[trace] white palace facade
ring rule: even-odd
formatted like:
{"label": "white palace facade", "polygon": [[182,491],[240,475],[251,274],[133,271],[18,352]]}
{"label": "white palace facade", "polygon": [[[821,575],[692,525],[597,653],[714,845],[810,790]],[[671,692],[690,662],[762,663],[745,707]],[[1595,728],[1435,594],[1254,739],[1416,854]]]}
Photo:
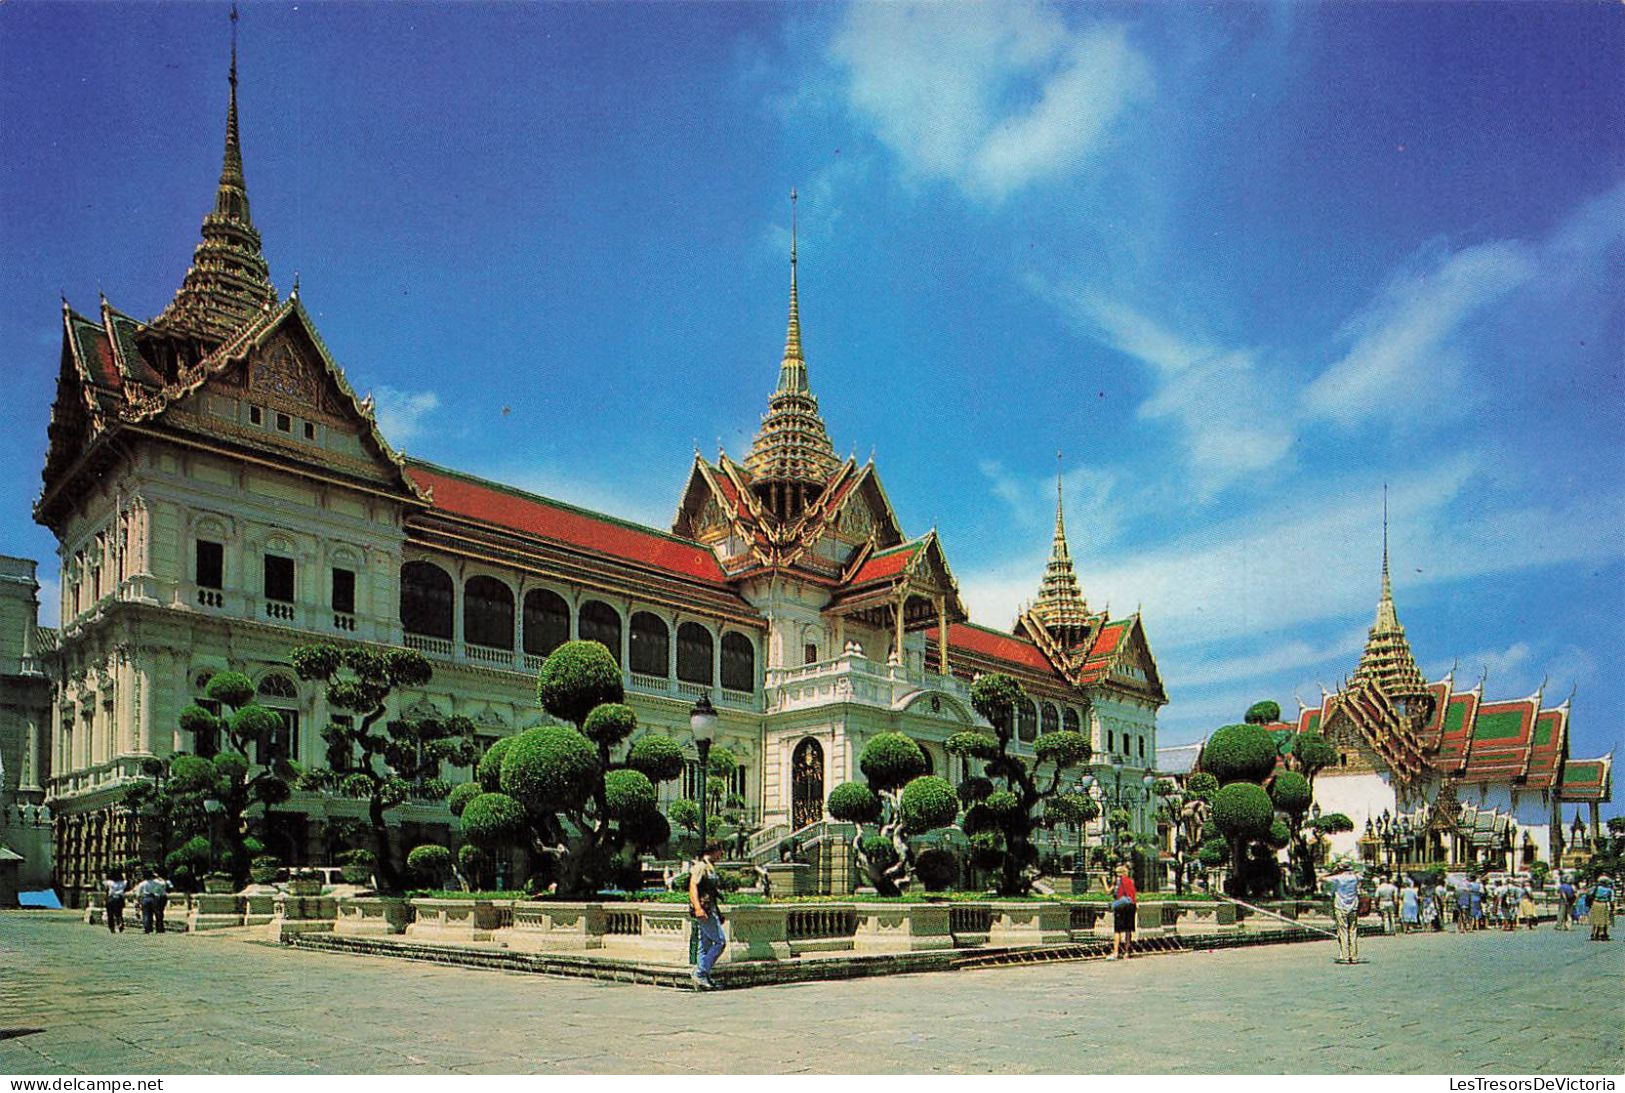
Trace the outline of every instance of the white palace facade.
{"label": "white palace facade", "polygon": [[[245,671],[287,728],[268,748],[310,767],[323,763],[324,697],[287,667],[292,647],[317,640],[412,647],[433,661],[433,682],[398,699],[399,707],[468,715],[487,742],[542,722],[533,682],[540,661],[565,639],[600,640],[619,660],[639,722],[686,740],[690,706],[703,694],[721,711],[720,739],[740,760],[733,787],[767,838],[822,822],[827,791],[856,774],[857,753],[872,734],[896,729],[920,741],[937,773],[955,774],[941,741],[974,720],[967,682],[991,670],[1015,675],[1032,700],[1017,718],[1023,747],[1044,730],[1076,726],[1090,733],[1098,761],[1120,760],[1126,782],[1155,766],[1157,710],[1167,701],[1139,618],[1090,611],[1073,568],[1058,507],[1052,557],[1034,602],[1007,632],[970,623],[936,532],[910,535],[900,526],[875,466],[837,458],[807,380],[792,246],[787,337],[776,384],[753,446],[742,459],[694,457],[671,530],[648,528],[398,454],[321,339],[297,291],[282,299],[271,283],[243,181],[234,58],[223,171],[190,268],[172,302],[150,321],[129,317],[104,300],[88,315],[63,304],[60,370],[36,519],[56,535],[61,566],[60,634],[40,656],[52,710],[32,726],[32,772],[52,816],[57,882],[68,891],[93,883],[100,869],[141,853],[142,836],[120,799],[147,759],[195,749],[178,717],[215,670]],[[362,815],[361,801],[299,792],[260,822],[270,849],[291,863],[323,860],[327,821]],[[421,800],[393,812],[405,842],[450,836],[453,822],[442,804]],[[1145,802],[1134,805],[1141,831],[1152,826]],[[692,793],[693,776],[663,792]]]}

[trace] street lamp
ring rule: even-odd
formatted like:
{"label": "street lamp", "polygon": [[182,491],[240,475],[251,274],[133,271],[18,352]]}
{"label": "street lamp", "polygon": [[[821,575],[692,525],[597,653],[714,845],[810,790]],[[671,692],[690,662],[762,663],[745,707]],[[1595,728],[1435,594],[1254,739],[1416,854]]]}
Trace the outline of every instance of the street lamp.
{"label": "street lamp", "polygon": [[224,804],[216,798],[208,798],[203,801],[203,807],[209,818],[209,868],[211,873],[215,871],[216,865],[216,838],[219,816],[224,812]]}
{"label": "street lamp", "polygon": [[690,712],[690,728],[699,756],[699,809],[702,856],[709,839],[707,808],[709,773],[708,761],[718,722],[717,712],[706,695],[702,694],[695,703]]}

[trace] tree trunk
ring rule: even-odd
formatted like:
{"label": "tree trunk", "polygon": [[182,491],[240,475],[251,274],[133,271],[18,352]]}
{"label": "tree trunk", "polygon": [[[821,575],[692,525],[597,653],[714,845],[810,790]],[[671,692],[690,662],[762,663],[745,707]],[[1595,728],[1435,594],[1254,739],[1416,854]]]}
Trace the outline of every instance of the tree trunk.
{"label": "tree trunk", "polygon": [[369,817],[373,831],[375,852],[380,884],[385,893],[393,895],[401,891],[400,877],[394,861],[390,845],[384,807],[380,798],[375,792],[369,800]]}

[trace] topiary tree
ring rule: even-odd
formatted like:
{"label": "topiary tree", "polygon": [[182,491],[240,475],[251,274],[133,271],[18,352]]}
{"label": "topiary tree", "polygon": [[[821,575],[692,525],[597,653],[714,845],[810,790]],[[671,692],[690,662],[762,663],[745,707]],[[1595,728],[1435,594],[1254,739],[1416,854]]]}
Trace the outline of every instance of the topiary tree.
{"label": "topiary tree", "polygon": [[269,763],[255,770],[247,755],[269,753],[284,725],[281,715],[257,703],[254,683],[243,673],[223,671],[212,674],[205,686],[205,695],[222,711],[217,714],[195,703],[180,711],[180,728],[193,734],[193,740],[210,739],[222,744],[222,750],[211,758],[182,754],[170,758],[165,790],[195,802],[200,809],[208,799],[220,802],[219,822],[226,849],[216,864],[218,871],[229,873],[238,887],[247,882],[252,854],[248,847],[247,812],[256,805],[268,809],[286,801],[291,794],[290,783],[299,776],[299,768],[286,757],[272,753]]}
{"label": "topiary tree", "polygon": [[138,817],[139,829],[145,837],[152,838],[156,859],[164,862],[174,846],[196,836],[206,836],[208,829],[208,815],[203,806],[204,797],[196,792],[181,792],[170,776],[171,763],[176,760],[186,761],[197,757],[179,753],[167,759],[149,758],[142,761],[140,769],[144,779],[131,784],[123,791],[121,803]]}
{"label": "topiary tree", "polygon": [[1245,723],[1255,725],[1263,725],[1275,723],[1280,721],[1281,711],[1279,704],[1269,699],[1252,704],[1244,716]]}
{"label": "topiary tree", "polygon": [[445,887],[447,877],[452,872],[453,858],[450,848],[437,844],[424,844],[416,847],[408,853],[406,860],[407,868],[414,874],[430,889],[439,889]]}
{"label": "topiary tree", "polygon": [[322,732],[326,748],[326,768],[307,772],[301,782],[310,789],[342,791],[365,799],[381,889],[392,894],[401,890],[400,874],[388,835],[387,813],[413,797],[437,801],[448,796],[453,786],[440,776],[442,765],[472,766],[478,755],[472,722],[461,716],[415,718],[389,717],[389,702],[401,688],[421,688],[432,679],[433,669],[426,657],[415,651],[317,643],[294,648],[289,659],[299,677],[324,685],[328,706],[348,717],[331,722]]}
{"label": "topiary tree", "polygon": [[1337,749],[1318,731],[1311,730],[1297,734],[1290,755],[1291,766],[1307,778],[1312,786],[1315,775],[1320,771],[1335,764],[1338,759]]}
{"label": "topiary tree", "polygon": [[543,726],[517,734],[494,758],[489,751],[477,771],[484,792],[468,801],[463,812],[464,837],[471,843],[494,852],[518,844],[556,881],[559,895],[586,895],[610,885],[634,883],[635,855],[666,842],[671,828],[658,811],[655,783],[676,778],[682,771],[682,753],[673,741],[657,742],[658,734],[648,734],[627,747],[623,758],[616,756],[639,727],[634,712],[624,704],[621,671],[606,648],[597,642],[572,641],[558,647],[538,672],[537,694],[544,711],[574,726]]}
{"label": "topiary tree", "polygon": [[1222,727],[1213,733],[1202,750],[1200,763],[1202,770],[1212,774],[1221,786],[1236,782],[1260,784],[1272,774],[1277,764],[1278,750],[1274,739],[1268,731],[1257,725],[1242,724]]}
{"label": "topiary tree", "polygon": [[917,743],[901,733],[883,732],[867,741],[860,756],[859,767],[866,781],[850,781],[836,786],[827,799],[828,812],[837,820],[856,824],[853,846],[860,866],[877,893],[886,896],[900,895],[901,883],[913,876],[914,860],[908,838],[951,824],[958,815],[959,801],[952,786],[941,778],[926,774],[927,762]]}
{"label": "topiary tree", "polygon": [[1092,750],[1083,733],[1064,730],[1040,734],[1033,743],[1033,759],[1029,761],[1010,752],[1014,739],[1014,710],[1026,697],[1015,680],[1000,673],[981,676],[971,686],[972,705],[993,730],[957,732],[946,741],[947,750],[968,760],[981,760],[984,773],[967,777],[960,787],[960,797],[967,805],[962,825],[972,844],[972,861],[980,867],[998,870],[997,888],[1002,895],[1020,896],[1031,888],[1030,867],[1036,864],[1038,856],[1032,833],[1043,822],[1039,807],[1063,795],[1063,776],[1087,764]]}
{"label": "topiary tree", "polygon": [[1244,880],[1249,844],[1268,839],[1275,818],[1274,806],[1265,790],[1259,785],[1249,782],[1233,782],[1220,788],[1213,800],[1213,821],[1229,847],[1232,870],[1230,888],[1233,895],[1246,895]]}

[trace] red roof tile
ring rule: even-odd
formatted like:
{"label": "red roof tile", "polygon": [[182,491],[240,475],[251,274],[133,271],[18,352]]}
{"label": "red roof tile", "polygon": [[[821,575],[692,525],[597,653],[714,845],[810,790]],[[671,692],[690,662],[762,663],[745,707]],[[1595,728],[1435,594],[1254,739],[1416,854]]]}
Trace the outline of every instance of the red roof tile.
{"label": "red roof tile", "polygon": [[[1054,670],[1041,651],[1029,641],[969,623],[951,623],[949,631],[950,649],[963,650],[1051,674]],[[934,644],[937,640],[937,627],[927,630],[927,640]]]}
{"label": "red roof tile", "polygon": [[409,474],[421,488],[432,491],[434,511],[470,519],[661,570],[689,579],[716,585],[725,584],[724,575],[714,555],[701,545],[513,489],[414,461],[409,464]]}
{"label": "red roof tile", "polygon": [[849,583],[853,588],[867,583],[887,580],[901,573],[921,547],[922,543],[918,541],[884,552],[873,555],[862,564]]}

